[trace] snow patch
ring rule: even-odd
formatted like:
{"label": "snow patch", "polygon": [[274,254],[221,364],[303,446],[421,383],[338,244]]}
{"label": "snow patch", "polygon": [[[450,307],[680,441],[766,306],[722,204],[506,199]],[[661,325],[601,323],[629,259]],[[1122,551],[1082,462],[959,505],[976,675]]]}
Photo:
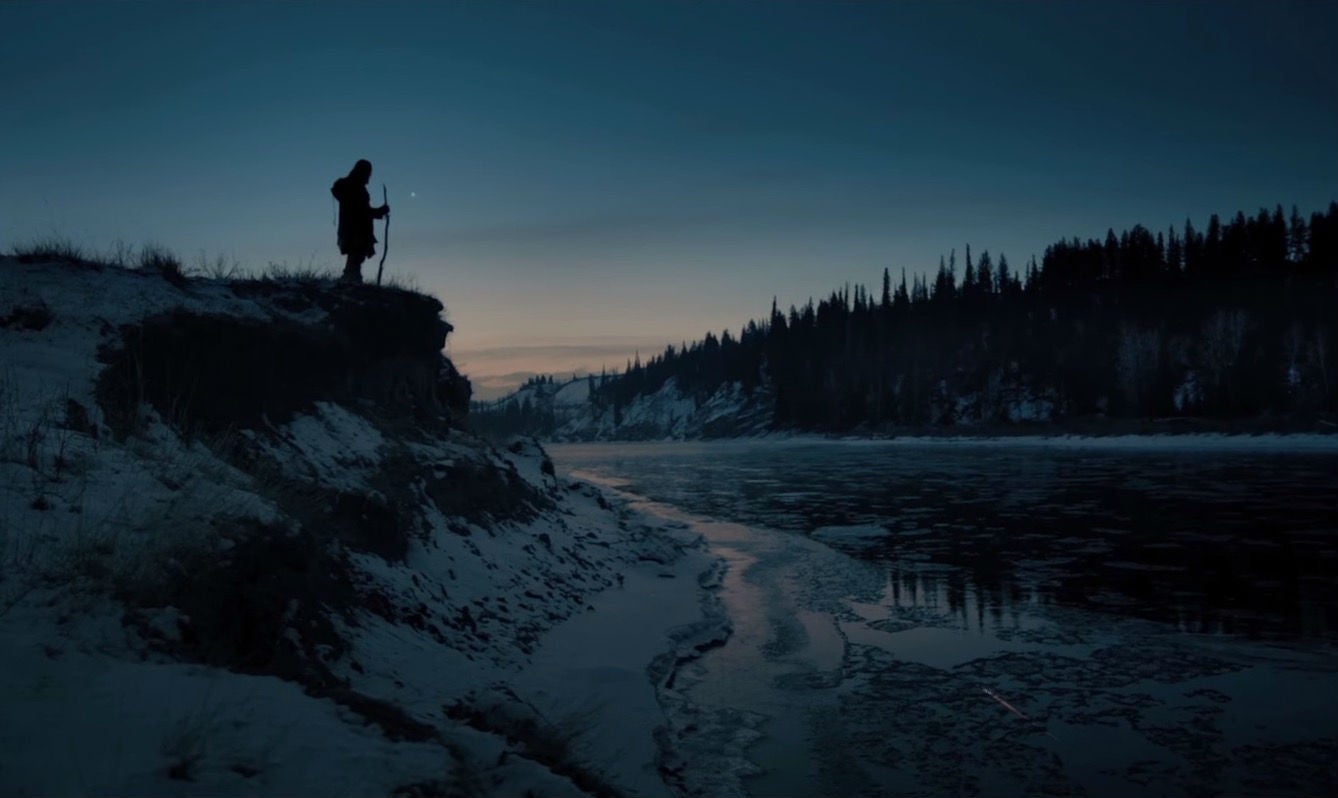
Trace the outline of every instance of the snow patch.
{"label": "snow patch", "polygon": [[277,438],[292,447],[290,451],[272,442],[259,440],[260,447],[278,459],[286,459],[294,454],[299,455],[303,476],[328,486],[349,490],[365,487],[365,479],[380,463],[380,451],[386,442],[380,432],[368,421],[331,402],[317,402],[315,414],[301,414],[277,430]]}

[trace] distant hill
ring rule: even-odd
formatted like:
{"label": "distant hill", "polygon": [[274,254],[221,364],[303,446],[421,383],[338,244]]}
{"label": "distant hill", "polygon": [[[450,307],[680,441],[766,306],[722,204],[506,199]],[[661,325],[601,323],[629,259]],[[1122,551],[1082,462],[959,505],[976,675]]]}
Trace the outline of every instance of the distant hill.
{"label": "distant hill", "polygon": [[473,404],[471,423],[476,430],[497,436],[528,434],[561,441],[691,439],[764,434],[772,427],[774,402],[766,390],[745,393],[739,383],[723,384],[715,394],[703,398],[682,390],[672,376],[654,392],[636,396],[628,405],[614,407],[601,401],[598,378],[584,378],[561,383],[536,381],[495,402]]}

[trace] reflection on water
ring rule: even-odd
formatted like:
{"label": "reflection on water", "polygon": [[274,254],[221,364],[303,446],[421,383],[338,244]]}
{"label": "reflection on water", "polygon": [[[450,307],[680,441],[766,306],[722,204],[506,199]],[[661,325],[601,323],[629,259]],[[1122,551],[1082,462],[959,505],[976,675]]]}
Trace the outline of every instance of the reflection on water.
{"label": "reflection on water", "polygon": [[632,492],[709,517],[806,534],[817,528],[876,524],[887,531],[882,540],[862,540],[853,554],[887,563],[894,590],[920,593],[961,617],[964,625],[998,623],[1012,605],[1040,602],[1079,606],[1170,622],[1185,630],[1267,636],[1334,636],[1338,623],[1338,458],[1331,454],[1053,449],[987,444],[976,446],[763,441],[753,442],[556,446],[554,455],[565,465],[621,478]]}
{"label": "reflection on water", "polygon": [[1052,450],[1038,448],[813,442],[553,446],[558,465],[657,501],[642,507],[692,525],[729,566],[716,593],[735,630],[728,643],[679,668],[671,697],[661,694],[668,725],[661,742],[683,766],[670,779],[683,795],[718,796],[1290,795],[1333,794],[1338,788],[1338,682],[1335,678],[1335,455]]}

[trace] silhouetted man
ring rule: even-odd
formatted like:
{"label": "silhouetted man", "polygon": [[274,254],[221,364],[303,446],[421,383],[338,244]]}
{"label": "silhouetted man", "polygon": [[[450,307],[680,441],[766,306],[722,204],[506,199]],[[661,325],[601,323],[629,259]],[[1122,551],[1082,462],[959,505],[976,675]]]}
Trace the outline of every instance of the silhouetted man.
{"label": "silhouetted man", "polygon": [[357,161],[348,175],[335,181],[330,190],[339,203],[338,242],[341,253],[347,256],[346,266],[341,279],[350,282],[362,282],[361,264],[374,254],[376,240],[373,230],[373,220],[385,217],[390,213],[388,204],[376,208],[370,207],[370,198],[367,187],[373,169],[369,161],[362,159]]}

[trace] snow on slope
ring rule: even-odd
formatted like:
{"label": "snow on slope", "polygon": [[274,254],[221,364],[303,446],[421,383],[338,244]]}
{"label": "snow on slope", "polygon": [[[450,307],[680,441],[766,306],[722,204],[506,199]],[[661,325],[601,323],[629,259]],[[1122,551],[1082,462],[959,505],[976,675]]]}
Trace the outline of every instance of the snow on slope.
{"label": "snow on slope", "polygon": [[678,387],[676,378],[670,378],[653,393],[638,396],[626,407],[617,410],[586,405],[584,412],[569,419],[552,434],[553,439],[561,441],[590,440],[632,440],[712,438],[762,434],[770,428],[773,402],[767,389],[759,389],[749,396],[738,382],[726,384],[702,402]]}
{"label": "snow on slope", "polygon": [[[431,382],[440,372],[436,305],[420,297],[324,283],[169,282],[158,275],[80,263],[26,263],[0,258],[0,660],[0,794],[495,795],[668,794],[657,765],[668,753],[655,743],[663,668],[646,677],[652,658],[682,659],[683,628],[728,629],[703,598],[695,575],[714,567],[697,538],[650,523],[595,486],[559,479],[541,448],[521,439],[499,450],[449,425]],[[421,321],[381,334],[386,317]]]}
{"label": "snow on slope", "polygon": [[498,409],[512,403],[518,407],[526,403],[552,409],[556,412],[583,408],[589,401],[590,392],[588,378],[578,378],[562,383],[533,383],[525,385],[511,393],[492,401],[479,403],[486,408]]}
{"label": "snow on slope", "polygon": [[589,402],[590,392],[589,387],[591,382],[587,379],[576,379],[559,386],[553,398],[555,407],[582,407]]}

